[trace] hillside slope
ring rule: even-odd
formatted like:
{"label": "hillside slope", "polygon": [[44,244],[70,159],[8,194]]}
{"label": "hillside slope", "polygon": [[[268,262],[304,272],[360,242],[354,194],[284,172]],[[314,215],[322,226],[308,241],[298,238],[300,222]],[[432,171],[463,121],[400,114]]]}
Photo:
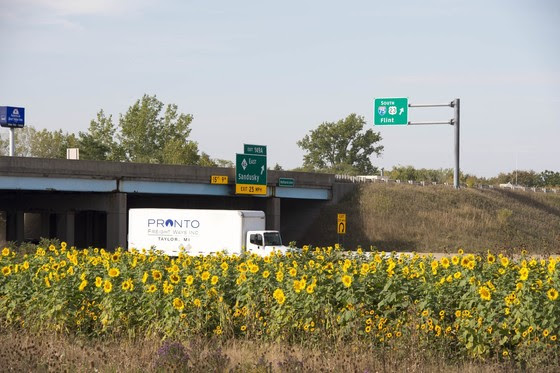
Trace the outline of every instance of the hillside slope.
{"label": "hillside slope", "polygon": [[[545,194],[497,189],[485,190],[466,188],[458,190],[443,186],[428,186],[424,187],[407,185],[373,183],[360,185],[341,202],[324,208],[320,216],[311,226],[306,237],[307,241],[299,244],[328,245],[338,242],[351,249],[361,245],[364,249],[374,245],[377,249],[387,251],[450,252],[462,248],[471,251],[518,249],[524,248],[533,253],[560,253],[560,194]],[[337,213],[347,213],[347,234],[339,237],[336,233]]]}

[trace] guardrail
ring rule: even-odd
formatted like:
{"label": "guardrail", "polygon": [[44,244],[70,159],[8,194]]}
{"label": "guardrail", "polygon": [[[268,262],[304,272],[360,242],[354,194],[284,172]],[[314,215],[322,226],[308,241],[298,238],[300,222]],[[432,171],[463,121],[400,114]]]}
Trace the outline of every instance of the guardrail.
{"label": "guardrail", "polygon": [[[354,175],[337,174],[335,177],[335,182],[360,183],[393,183],[397,184],[406,183],[410,185],[424,186],[429,185],[440,185],[453,187],[452,183],[442,183],[408,180],[405,181],[396,179],[390,179],[386,176]],[[482,189],[508,189],[539,193],[560,193],[560,189],[555,188],[537,187],[527,187],[509,184],[502,184],[498,186],[481,184],[477,184],[471,187],[473,188]],[[464,183],[461,187],[467,187]]]}

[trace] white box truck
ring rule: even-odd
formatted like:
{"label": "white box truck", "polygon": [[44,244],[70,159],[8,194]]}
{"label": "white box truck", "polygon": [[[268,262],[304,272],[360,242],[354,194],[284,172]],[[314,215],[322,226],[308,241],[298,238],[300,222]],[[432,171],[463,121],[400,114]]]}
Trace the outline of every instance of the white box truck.
{"label": "white box truck", "polygon": [[177,256],[181,250],[190,255],[207,255],[219,252],[225,252],[229,254],[254,253],[264,256],[274,251],[286,252],[289,248],[282,245],[281,237],[279,231],[265,230],[265,215],[263,211],[235,210],[177,209],[143,208],[131,208],[128,215],[128,250],[157,250],[171,256]]}

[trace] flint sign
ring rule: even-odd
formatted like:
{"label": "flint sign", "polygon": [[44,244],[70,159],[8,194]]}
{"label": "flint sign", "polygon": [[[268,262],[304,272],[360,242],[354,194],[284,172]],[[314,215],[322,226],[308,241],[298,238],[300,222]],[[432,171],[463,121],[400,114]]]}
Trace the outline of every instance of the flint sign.
{"label": "flint sign", "polygon": [[374,101],[374,125],[408,125],[408,98],[376,98]]}

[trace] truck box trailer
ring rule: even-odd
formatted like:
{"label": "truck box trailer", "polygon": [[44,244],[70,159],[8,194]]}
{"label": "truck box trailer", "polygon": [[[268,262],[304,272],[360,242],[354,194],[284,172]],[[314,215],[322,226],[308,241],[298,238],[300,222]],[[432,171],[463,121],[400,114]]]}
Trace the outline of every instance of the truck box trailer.
{"label": "truck box trailer", "polygon": [[241,255],[244,251],[261,255],[267,255],[274,251],[286,252],[288,248],[282,245],[280,232],[271,230],[265,230],[265,215],[263,211],[241,210],[171,209],[149,208],[134,208],[129,210],[128,219],[128,250],[157,250],[171,256],[177,256],[181,250],[190,255],[207,255],[219,252]]}

